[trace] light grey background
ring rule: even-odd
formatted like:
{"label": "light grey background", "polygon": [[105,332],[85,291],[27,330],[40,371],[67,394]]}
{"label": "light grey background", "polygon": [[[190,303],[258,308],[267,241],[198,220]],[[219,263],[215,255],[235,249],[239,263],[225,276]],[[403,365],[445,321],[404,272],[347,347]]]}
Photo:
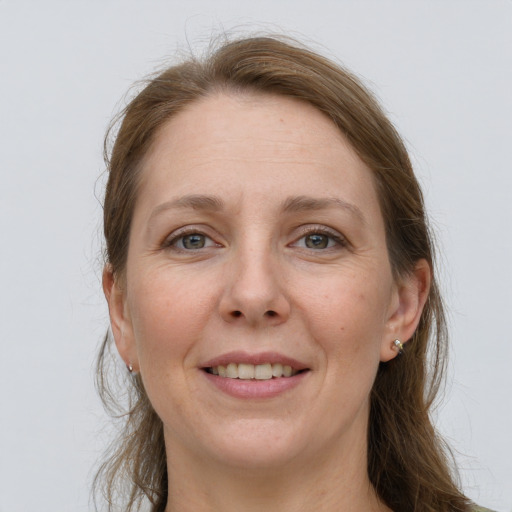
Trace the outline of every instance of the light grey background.
{"label": "light grey background", "polygon": [[94,190],[101,194],[102,136],[129,85],[161,64],[178,47],[200,47],[214,32],[260,28],[287,32],[315,42],[367,80],[407,141],[436,227],[443,256],[440,262],[450,315],[453,348],[446,397],[438,416],[439,427],[454,447],[466,492],[475,500],[501,512],[512,511],[512,333],[512,208],[511,204],[512,66],[512,2],[508,0],[456,1],[243,0],[233,1],[37,1],[0,0],[0,394],[0,512],[90,511],[89,496],[92,468],[108,437],[108,423],[93,389],[93,358],[108,322],[106,308],[100,292],[100,209]]}

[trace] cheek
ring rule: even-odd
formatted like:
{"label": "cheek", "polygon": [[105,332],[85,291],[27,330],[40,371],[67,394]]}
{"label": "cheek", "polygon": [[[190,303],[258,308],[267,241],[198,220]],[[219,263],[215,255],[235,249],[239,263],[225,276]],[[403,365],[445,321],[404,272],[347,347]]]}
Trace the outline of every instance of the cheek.
{"label": "cheek", "polygon": [[349,334],[362,331],[379,333],[383,327],[386,319],[386,314],[389,308],[389,295],[387,291],[387,287],[373,280],[371,276],[366,279],[333,279],[322,287],[322,293],[310,293],[303,299],[304,311],[309,312],[309,316],[321,330],[322,326],[334,332]]}
{"label": "cheek", "polygon": [[357,373],[362,368],[367,368],[372,375],[380,360],[381,345],[386,332],[385,326],[389,307],[389,297],[387,285],[382,279],[379,281],[369,274],[365,274],[365,279],[354,276],[337,279],[323,284],[322,293],[307,295],[303,302],[309,329],[321,347],[329,366],[339,374],[353,371]]}
{"label": "cheek", "polygon": [[155,373],[159,366],[172,367],[181,366],[189,351],[200,337],[204,325],[208,320],[212,299],[205,294],[207,287],[197,288],[191,285],[190,280],[176,278],[175,274],[166,276],[162,271],[156,275],[147,274],[140,279],[133,283],[129,303],[135,340],[142,370],[146,367],[151,365],[151,373]]}
{"label": "cheek", "polygon": [[169,417],[179,417],[181,410],[187,406],[185,399],[189,384],[189,370],[194,369],[190,355],[197,344],[209,316],[204,296],[198,297],[197,288],[191,287],[190,281],[177,279],[175,275],[160,272],[154,275],[147,273],[132,281],[129,297],[132,325],[142,380],[150,401],[159,416],[169,422]]}

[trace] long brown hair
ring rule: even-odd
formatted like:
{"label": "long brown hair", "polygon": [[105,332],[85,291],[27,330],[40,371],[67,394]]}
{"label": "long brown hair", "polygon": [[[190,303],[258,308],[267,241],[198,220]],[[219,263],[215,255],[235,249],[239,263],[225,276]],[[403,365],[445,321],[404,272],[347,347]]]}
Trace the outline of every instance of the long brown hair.
{"label": "long brown hair", "polygon": [[[151,79],[120,115],[118,132],[112,150],[108,150],[108,135],[105,154],[109,174],[104,203],[105,259],[116,279],[122,279],[127,255],[131,221],[144,157],[148,151],[158,129],[174,115],[194,101],[220,91],[234,92],[255,91],[293,97],[311,104],[330,118],[373,172],[385,225],[390,262],[396,279],[411,273],[418,260],[425,259],[434,271],[434,255],[422,195],[403,142],[373,97],[353,75],[338,65],[295,42],[273,37],[255,37],[223,43],[202,59],[191,59],[167,69]],[[368,475],[380,499],[396,512],[441,512],[469,510],[468,501],[458,489],[451,472],[449,453],[432,425],[429,412],[440,385],[446,360],[446,327],[442,302],[434,274],[429,295],[418,328],[402,356],[381,364],[372,390],[368,437]],[[112,511],[118,498],[125,511],[136,511],[144,500],[152,502],[154,511],[163,511],[167,500],[167,473],[162,424],[149,402],[140,377],[127,377],[120,385],[127,395],[126,412],[120,415],[121,430],[96,478],[97,491],[101,486]],[[103,401],[115,413],[116,392],[108,383],[110,337],[106,335],[98,360],[98,385]]]}

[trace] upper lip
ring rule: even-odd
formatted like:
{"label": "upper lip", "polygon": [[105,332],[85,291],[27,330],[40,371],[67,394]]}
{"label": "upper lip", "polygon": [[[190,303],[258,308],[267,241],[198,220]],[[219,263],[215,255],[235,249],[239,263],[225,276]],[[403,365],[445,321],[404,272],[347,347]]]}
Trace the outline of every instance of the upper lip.
{"label": "upper lip", "polygon": [[226,366],[231,363],[240,364],[248,364],[257,365],[269,363],[274,364],[280,363],[281,364],[291,366],[293,369],[298,371],[308,369],[308,366],[301,362],[295,359],[277,352],[263,352],[251,354],[243,351],[234,351],[217,356],[200,365],[204,368],[218,367],[219,365]]}

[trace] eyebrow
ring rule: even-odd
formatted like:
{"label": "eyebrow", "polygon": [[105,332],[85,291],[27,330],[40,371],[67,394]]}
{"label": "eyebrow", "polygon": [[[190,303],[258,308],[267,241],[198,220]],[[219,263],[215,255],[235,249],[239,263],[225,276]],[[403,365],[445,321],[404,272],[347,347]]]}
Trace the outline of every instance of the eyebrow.
{"label": "eyebrow", "polygon": [[159,205],[151,212],[150,219],[151,219],[165,211],[175,209],[190,209],[215,212],[224,209],[224,202],[218,196],[209,196],[197,194],[192,194],[190,195],[186,195]]}
{"label": "eyebrow", "polygon": [[[323,197],[319,198],[302,195],[287,198],[283,203],[282,211],[285,213],[297,213],[311,211],[318,211],[334,207],[344,209],[356,217],[364,223],[365,219],[361,210],[355,205],[336,197]],[[197,194],[189,194],[158,205],[151,213],[150,218],[151,219],[165,211],[176,209],[191,209],[201,211],[217,212],[224,209],[224,201],[220,198],[216,196]]]}
{"label": "eyebrow", "polygon": [[291,213],[309,211],[316,211],[334,207],[337,208],[341,208],[349,212],[363,222],[365,222],[364,216],[361,210],[355,205],[336,197],[326,197],[318,198],[307,196],[297,196],[288,198],[284,203],[283,210],[284,212]]}

